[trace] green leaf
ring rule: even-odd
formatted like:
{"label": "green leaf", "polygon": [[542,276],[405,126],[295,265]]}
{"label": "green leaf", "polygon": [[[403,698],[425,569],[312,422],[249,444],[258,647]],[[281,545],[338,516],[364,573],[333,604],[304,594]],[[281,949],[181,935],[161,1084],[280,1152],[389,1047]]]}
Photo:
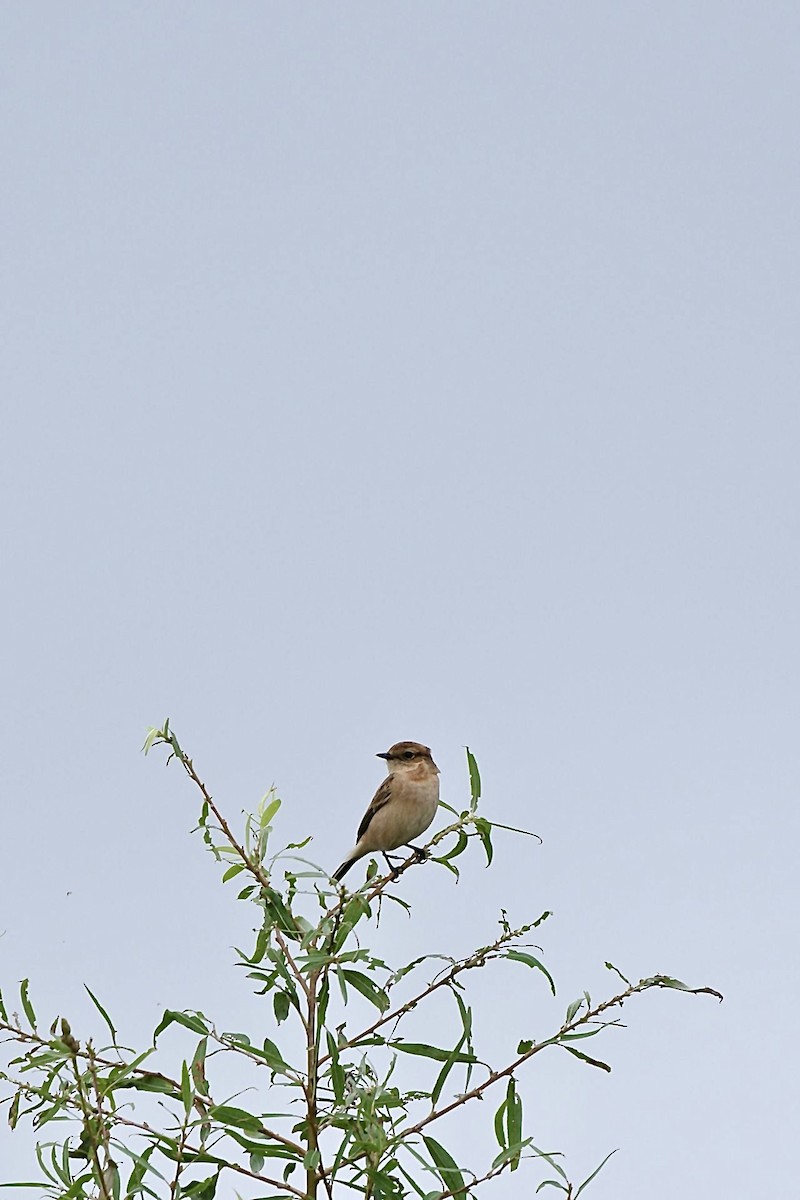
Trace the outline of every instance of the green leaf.
{"label": "green leaf", "polygon": [[456,845],[450,851],[439,857],[437,861],[444,863],[449,861],[463,853],[468,845],[468,837],[463,829],[458,831]]}
{"label": "green leaf", "polygon": [[290,997],[285,991],[276,990],[273,997],[273,1007],[277,1023],[280,1025],[288,1016],[290,1005]]}
{"label": "green leaf", "polygon": [[574,1200],[577,1200],[581,1193],[586,1187],[597,1175],[617,1150],[615,1149],[610,1152],[602,1161],[596,1169],[583,1181],[574,1194]]}
{"label": "green leaf", "polygon": [[[506,1120],[508,1144],[509,1148],[520,1145],[522,1141],[522,1102],[516,1091],[516,1083],[513,1076],[509,1079],[507,1094]],[[511,1171],[518,1169],[521,1154],[517,1153],[511,1160]]]}
{"label": "green leaf", "polygon": [[[262,1154],[265,1158],[290,1159],[296,1162],[298,1157],[292,1150],[277,1142],[255,1140],[255,1134],[241,1132],[230,1125],[226,1129],[226,1135],[233,1140],[249,1154],[255,1153]],[[260,1129],[259,1134],[264,1134]]]}
{"label": "green leaf", "polygon": [[555,1160],[556,1156],[563,1157],[560,1152],[546,1152],[532,1144],[532,1148],[537,1156],[545,1160],[561,1177],[565,1182],[569,1183],[567,1174],[563,1169]]}
{"label": "green leaf", "polygon": [[222,884],[233,878],[242,872],[245,868],[244,864],[240,863],[235,863],[227,868],[222,877]]}
{"label": "green leaf", "polygon": [[570,1003],[567,1009],[564,1024],[566,1025],[570,1024],[584,1003],[582,997]]}
{"label": "green leaf", "polygon": [[29,980],[27,978],[21,981],[20,990],[20,995],[22,1007],[33,1031],[36,1029],[36,1018],[34,1010],[29,1000],[28,995]]}
{"label": "green leaf", "polygon": [[351,895],[342,912],[340,923],[333,942],[332,951],[334,955],[340,951],[353,929],[359,921],[370,914],[370,906],[364,897],[356,893]]}
{"label": "green leaf", "polygon": [[466,1186],[461,1172],[452,1157],[443,1146],[432,1138],[423,1134],[423,1140],[446,1190],[456,1196],[466,1193]]}
{"label": "green leaf", "polygon": [[461,1051],[467,1039],[467,1035],[463,1033],[453,1050],[449,1053],[432,1089],[430,1100],[432,1107],[435,1107],[441,1094],[445,1083],[453,1067],[457,1061],[457,1056]]}
{"label": "green leaf", "polygon": [[384,991],[377,986],[372,979],[360,972],[346,969],[340,969],[340,973],[344,976],[348,984],[352,986],[363,996],[378,1008],[381,1013],[385,1012],[390,1003],[389,998]]}
{"label": "green leaf", "polygon": [[193,1097],[192,1094],[192,1086],[188,1064],[184,1060],[182,1064],[181,1081],[181,1096],[187,1116],[191,1110]]}
{"label": "green leaf", "polygon": [[263,1169],[265,1162],[264,1156],[260,1153],[252,1153],[250,1156],[250,1170],[256,1174],[260,1174]]}
{"label": "green leaf", "polygon": [[532,968],[537,969],[543,973],[547,979],[553,995],[556,996],[556,987],[553,979],[549,972],[540,960],[528,953],[517,950],[508,950],[505,956],[509,960],[522,962]]}
{"label": "green leaf", "polygon": [[203,1019],[196,1014],[166,1009],[161,1021],[154,1032],[153,1039],[154,1045],[159,1035],[171,1024],[175,1023],[202,1035],[207,1035],[209,1030]]}
{"label": "green leaf", "polygon": [[326,976],[320,989],[318,1000],[318,1012],[317,1019],[318,1027],[325,1026],[330,995],[330,985],[329,978]]}
{"label": "green leaf", "polygon": [[4,1022],[8,1023],[8,1015],[4,1003],[1,990],[0,993],[0,1017]]}
{"label": "green leaf", "polygon": [[226,1125],[231,1125],[250,1133],[259,1133],[263,1131],[263,1126],[259,1118],[245,1110],[233,1106],[222,1105],[210,1107],[209,1115],[212,1119]]}
{"label": "green leaf", "polygon": [[141,1184],[148,1170],[155,1170],[150,1167],[149,1160],[156,1149],[156,1145],[152,1144],[140,1155],[135,1155],[132,1151],[128,1151],[135,1160],[135,1164],[130,1175],[126,1192],[126,1200],[131,1200],[137,1193],[141,1194]]}
{"label": "green leaf", "polygon": [[117,1032],[107,1012],[88,986],[84,984],[85,989],[95,1006],[98,1010],[103,1018],[111,1034],[112,1042],[116,1046],[116,1036]]}
{"label": "green leaf", "polygon": [[451,872],[455,876],[457,880],[460,879],[460,873],[458,868],[446,858],[432,855],[430,860],[443,866]]}
{"label": "green leaf", "polygon": [[179,1098],[180,1094],[174,1082],[161,1074],[148,1072],[137,1076],[128,1081],[117,1086],[121,1088],[168,1095]]}
{"label": "green leaf", "polygon": [[280,895],[273,888],[262,888],[261,897],[265,912],[279,930],[288,937],[297,940],[299,936],[297,924]]}
{"label": "green leaf", "polygon": [[345,1074],[340,1062],[338,1048],[336,1040],[330,1032],[326,1030],[326,1038],[330,1062],[329,1073],[336,1103],[341,1105],[344,1095]]}
{"label": "green leaf", "polygon": [[[416,1056],[420,1056],[441,1062],[447,1062],[454,1052],[427,1044],[406,1042],[397,1040],[387,1042],[393,1049]],[[453,1061],[461,1063],[475,1063],[479,1060],[471,1053],[460,1052],[454,1056]]]}
{"label": "green leaf", "polygon": [[149,727],[147,733],[145,741],[142,747],[142,751],[146,756],[158,738],[162,736],[162,732],[160,729],[153,727]]}
{"label": "green leaf", "polygon": [[602,1061],[591,1057],[571,1045],[564,1045],[560,1043],[564,1050],[590,1065],[610,1073],[612,1068],[609,1065]]}
{"label": "green leaf", "polygon": [[715,996],[722,1003],[723,995],[718,991],[709,987],[705,987],[693,988],[674,978],[662,975],[658,975],[642,981],[640,985],[655,986],[674,989],[684,991],[691,994],[707,994]]}
{"label": "green leaf", "polygon": [[481,780],[477,762],[475,758],[468,747],[466,747],[470,783],[471,797],[471,808],[473,812],[476,809],[481,795]]}
{"label": "green leaf", "polygon": [[507,1098],[504,1097],[497,1110],[494,1117],[494,1130],[496,1139],[501,1150],[505,1150],[507,1145],[506,1136],[505,1115],[507,1104]]}
{"label": "green leaf", "polygon": [[287,1065],[277,1045],[265,1036],[263,1044],[263,1051],[265,1059],[270,1067],[276,1070],[283,1070],[287,1069]]}
{"label": "green leaf", "polygon": [[194,1200],[212,1200],[216,1193],[216,1189],[219,1178],[221,1172],[219,1171],[214,1175],[202,1180],[196,1180],[182,1186],[181,1191],[182,1197],[190,1197]]}
{"label": "green leaf", "polygon": [[22,1093],[17,1091],[10,1106],[8,1116],[8,1122],[11,1129],[14,1130],[17,1124],[19,1116],[19,1111]]}
{"label": "green leaf", "polygon": [[205,1071],[205,1060],[207,1048],[207,1038],[202,1038],[198,1044],[191,1065],[191,1076],[196,1090],[203,1096],[208,1096],[208,1086]]}
{"label": "green leaf", "polygon": [[628,987],[632,986],[631,981],[624,976],[624,975],[615,965],[608,961],[606,961],[604,965],[609,970],[615,973]]}
{"label": "green leaf", "polygon": [[[262,830],[268,826],[281,807],[281,800],[276,797],[259,812],[259,825]],[[268,796],[272,794],[272,789],[264,798],[265,801]]]}
{"label": "green leaf", "polygon": [[491,823],[484,818],[475,818],[475,827],[481,839],[487,858],[487,867],[491,864],[493,857],[493,848],[491,838]]}

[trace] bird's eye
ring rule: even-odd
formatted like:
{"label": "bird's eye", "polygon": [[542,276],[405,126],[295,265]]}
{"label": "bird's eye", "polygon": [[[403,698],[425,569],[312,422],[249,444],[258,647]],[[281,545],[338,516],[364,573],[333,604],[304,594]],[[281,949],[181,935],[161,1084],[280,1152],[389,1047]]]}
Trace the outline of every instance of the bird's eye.
{"label": "bird's eye", "polygon": [[415,758],[415,752],[411,750],[404,751],[403,757],[408,760]]}

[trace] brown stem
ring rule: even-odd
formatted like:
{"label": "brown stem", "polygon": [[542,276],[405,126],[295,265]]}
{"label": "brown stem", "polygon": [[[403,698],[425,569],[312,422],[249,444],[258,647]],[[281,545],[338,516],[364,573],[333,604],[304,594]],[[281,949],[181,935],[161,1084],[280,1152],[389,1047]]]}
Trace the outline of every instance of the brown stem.
{"label": "brown stem", "polygon": [[[220,1161],[216,1163],[222,1171],[227,1169],[262,1183],[271,1185],[287,1192],[301,1200],[306,1200],[306,1192],[299,1189],[285,1181],[266,1176],[252,1171],[239,1164],[229,1161]],[[138,1130],[150,1137],[165,1142],[171,1146],[175,1146],[175,1140],[155,1130],[146,1123],[139,1122],[117,1115],[117,1123]],[[190,1155],[201,1155],[208,1152],[206,1148],[186,1143],[185,1150]]]}
{"label": "brown stem", "polygon": [[[492,955],[504,945],[521,937],[544,919],[544,915],[539,920],[521,928],[505,933],[491,945],[480,949],[467,958],[452,965],[442,976],[400,1007],[379,1017],[372,1025],[346,1041],[339,1048],[340,1052],[350,1048],[371,1035],[379,1028],[386,1024],[399,1019],[438,989],[449,985],[462,972],[485,965]],[[330,1055],[325,1054],[320,1059],[320,1066],[329,1060]]]}
{"label": "brown stem", "polygon": [[[623,992],[607,1000],[562,1026],[553,1037],[535,1044],[506,1067],[500,1070],[491,1072],[482,1083],[456,1097],[453,1101],[439,1109],[434,1110],[414,1125],[401,1131],[404,1138],[419,1132],[428,1125],[472,1099],[481,1097],[486,1090],[501,1079],[511,1075],[536,1054],[552,1045],[559,1043],[563,1036],[594,1020],[604,1012],[615,1006],[620,1006],[633,995],[656,987],[665,986],[656,977],[643,980],[631,985]],[[703,991],[718,995],[710,989],[693,989],[698,992]]]}

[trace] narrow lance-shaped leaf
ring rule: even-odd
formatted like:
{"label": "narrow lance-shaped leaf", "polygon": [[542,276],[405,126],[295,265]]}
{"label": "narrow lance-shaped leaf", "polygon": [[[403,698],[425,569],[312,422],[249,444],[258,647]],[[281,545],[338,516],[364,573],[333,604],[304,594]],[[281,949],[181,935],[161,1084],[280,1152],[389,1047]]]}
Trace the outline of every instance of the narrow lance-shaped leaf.
{"label": "narrow lance-shaped leaf", "polygon": [[437,857],[436,861],[443,863],[448,862],[454,858],[459,856],[468,847],[468,838],[466,834],[463,830],[458,830],[456,845],[449,851],[441,856]]}
{"label": "narrow lance-shaped leaf", "polygon": [[344,1072],[340,1063],[336,1040],[331,1033],[326,1031],[326,1036],[330,1063],[329,1072],[336,1102],[338,1104],[342,1103],[344,1095]]}
{"label": "narrow lance-shaped leaf", "polygon": [[608,961],[606,961],[604,965],[609,970],[615,973],[628,987],[632,986],[631,981],[624,976],[624,975],[615,965]]}
{"label": "narrow lance-shaped leaf", "polygon": [[440,1096],[447,1078],[455,1064],[459,1061],[458,1057],[467,1039],[465,1033],[462,1034],[454,1048],[448,1055],[443,1066],[437,1078],[431,1093],[430,1101],[433,1108],[436,1105]]}
{"label": "narrow lance-shaped leaf", "polygon": [[584,1001],[580,998],[570,1003],[567,1009],[564,1024],[566,1025],[570,1024],[582,1006]]}
{"label": "narrow lance-shaped leaf", "polygon": [[273,1008],[277,1023],[280,1025],[288,1016],[290,1005],[290,997],[285,991],[278,990],[274,992],[273,1001]]}
{"label": "narrow lance-shaped leaf", "polygon": [[508,1101],[506,1095],[501,1102],[494,1116],[494,1128],[496,1139],[502,1152],[507,1148],[505,1115]]}
{"label": "narrow lance-shaped leaf", "polygon": [[349,984],[374,1005],[383,1013],[389,1006],[389,998],[384,991],[377,987],[371,979],[362,973],[352,970],[342,969],[341,973]]}
{"label": "narrow lance-shaped leaf", "polygon": [[[423,1043],[415,1043],[393,1040],[388,1043],[393,1049],[412,1055],[424,1057],[441,1062],[447,1062],[454,1052]],[[460,1051],[454,1057],[454,1061],[461,1063],[474,1063],[478,1061],[473,1054]]]}
{"label": "narrow lance-shaped leaf", "polygon": [[556,996],[556,987],[553,979],[549,972],[541,961],[534,956],[522,951],[512,949],[506,952],[505,957],[510,960],[523,963],[534,969],[538,970],[544,974],[548,982],[553,995]]}
{"label": "narrow lance-shaped leaf", "polygon": [[442,1145],[429,1136],[423,1135],[423,1140],[439,1175],[446,1190],[457,1196],[466,1192],[466,1186],[460,1170],[452,1157]]}
{"label": "narrow lance-shaped leaf", "polygon": [[466,750],[469,772],[471,796],[471,808],[473,811],[476,809],[481,796],[481,780],[477,762],[475,758],[467,746]]}
{"label": "narrow lance-shaped leaf", "polygon": [[[462,1021],[462,1027],[465,1035],[467,1051],[471,1054],[475,1053],[472,1038],[472,1009],[467,1006],[459,993],[457,987],[452,986],[450,990],[456,1001]],[[464,1087],[466,1091],[469,1087],[472,1075],[473,1064],[467,1064],[467,1069],[465,1075],[465,1082]]]}
{"label": "narrow lance-shaped leaf", "polygon": [[561,1152],[546,1152],[532,1144],[532,1149],[537,1157],[541,1158],[549,1164],[561,1177],[564,1181],[568,1183],[568,1176],[562,1167],[555,1160],[557,1156],[562,1158]]}
{"label": "narrow lance-shaped leaf", "polygon": [[216,1189],[220,1174],[220,1170],[214,1175],[202,1180],[196,1180],[181,1186],[181,1197],[191,1197],[191,1200],[212,1200],[216,1193]]}
{"label": "narrow lance-shaped leaf", "polygon": [[491,864],[493,857],[493,847],[491,839],[491,823],[484,818],[480,817],[475,819],[475,828],[481,839],[487,859],[486,867]]}
{"label": "narrow lance-shaped leaf", "polygon": [[107,1012],[94,994],[88,986],[84,984],[85,989],[95,1006],[98,1010],[103,1018],[111,1034],[112,1042],[116,1046],[116,1036],[117,1032]]}
{"label": "narrow lance-shaped leaf", "polygon": [[[522,1141],[522,1102],[517,1093],[515,1080],[512,1076],[509,1080],[507,1091],[507,1100],[506,1117],[508,1145],[511,1149],[520,1145]],[[511,1158],[511,1171],[518,1169],[520,1159],[520,1150]]]}
{"label": "narrow lance-shaped leaf", "polygon": [[658,975],[642,981],[642,985],[662,987],[679,990],[692,994],[708,994],[713,996],[722,1002],[723,996],[720,992],[715,989],[708,987],[699,987],[693,988],[674,978],[662,975]]}
{"label": "narrow lance-shaped leaf", "polygon": [[371,908],[363,896],[356,894],[350,897],[342,912],[340,922],[333,941],[332,951],[335,955],[344,945],[351,932],[362,918],[369,915]]}
{"label": "narrow lance-shaped leaf", "polygon": [[122,1084],[116,1085],[120,1088],[130,1089],[138,1091],[169,1095],[175,1098],[180,1098],[180,1093],[174,1082],[161,1074],[147,1072],[129,1080]]}
{"label": "narrow lance-shaped leaf", "polygon": [[289,938],[296,939],[300,936],[298,930],[296,921],[287,908],[281,896],[272,888],[263,888],[261,895],[265,912],[272,920],[273,924],[277,926],[279,930]]}
{"label": "narrow lance-shaped leaf", "polygon": [[25,1014],[32,1029],[36,1030],[36,1015],[28,997],[29,981],[26,977],[20,984],[20,994],[21,1004]]}
{"label": "narrow lance-shaped leaf", "polygon": [[197,1014],[166,1009],[153,1035],[154,1045],[161,1033],[171,1024],[175,1023],[195,1032],[204,1035],[208,1034],[209,1030],[204,1020]]}
{"label": "narrow lance-shaped leaf", "polygon": [[197,1091],[203,1096],[208,1096],[208,1086],[205,1071],[205,1060],[207,1049],[207,1038],[202,1038],[199,1042],[192,1060],[191,1067],[191,1073],[193,1084]]}
{"label": "narrow lance-shaped leaf", "polygon": [[287,1065],[277,1045],[269,1039],[265,1037],[263,1043],[263,1054],[269,1066],[275,1070],[287,1070]]}
{"label": "narrow lance-shaped leaf", "polygon": [[236,1127],[250,1133],[262,1132],[263,1127],[262,1122],[253,1114],[237,1107],[225,1105],[218,1105],[211,1108],[208,1114],[212,1119],[222,1124]]}
{"label": "narrow lance-shaped leaf", "polygon": [[602,1161],[596,1169],[583,1181],[574,1194],[574,1200],[577,1200],[580,1195],[590,1182],[594,1179],[617,1150],[615,1149],[610,1152]]}
{"label": "narrow lance-shaped leaf", "polygon": [[276,797],[269,802],[265,804],[269,797],[274,795],[274,789],[271,789],[265,796],[260,804],[265,807],[260,807],[258,815],[260,828],[263,829],[268,826],[281,807],[281,802],[280,798]]}
{"label": "narrow lance-shaped leaf", "polygon": [[327,1017],[327,1013],[330,996],[330,985],[328,977],[326,976],[320,989],[318,1001],[318,1012],[317,1017],[318,1023],[318,1027],[323,1027]]}
{"label": "narrow lance-shaped leaf", "polygon": [[141,1155],[135,1155],[130,1152],[134,1158],[134,1165],[129,1178],[126,1193],[126,1200],[131,1200],[137,1194],[141,1194],[143,1180],[148,1171],[154,1170],[150,1166],[149,1161],[157,1146],[153,1144],[146,1148]]}
{"label": "narrow lance-shaped leaf", "polygon": [[146,756],[154,744],[162,735],[161,730],[155,727],[149,727],[146,736],[145,741],[142,747],[142,751]]}
{"label": "narrow lance-shaped leaf", "polygon": [[610,1065],[600,1060],[591,1057],[573,1046],[561,1044],[563,1049],[569,1053],[590,1065],[610,1073],[611,1069]]}
{"label": "narrow lance-shaped leaf", "polygon": [[192,1092],[192,1086],[189,1068],[185,1060],[182,1062],[181,1079],[181,1097],[187,1117],[191,1110],[193,1097]]}

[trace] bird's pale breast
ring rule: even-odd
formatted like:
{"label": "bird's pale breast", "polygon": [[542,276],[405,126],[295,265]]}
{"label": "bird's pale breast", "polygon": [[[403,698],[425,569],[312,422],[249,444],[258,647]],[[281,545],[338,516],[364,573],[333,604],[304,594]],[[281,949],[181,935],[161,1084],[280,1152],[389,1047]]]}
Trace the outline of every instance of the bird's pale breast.
{"label": "bird's pale breast", "polygon": [[420,836],[432,823],[437,809],[439,796],[439,784],[438,775],[420,782],[393,781],[391,801],[376,813],[371,822],[364,839],[371,849],[394,850]]}

